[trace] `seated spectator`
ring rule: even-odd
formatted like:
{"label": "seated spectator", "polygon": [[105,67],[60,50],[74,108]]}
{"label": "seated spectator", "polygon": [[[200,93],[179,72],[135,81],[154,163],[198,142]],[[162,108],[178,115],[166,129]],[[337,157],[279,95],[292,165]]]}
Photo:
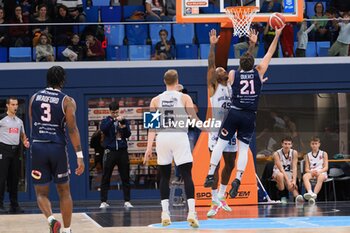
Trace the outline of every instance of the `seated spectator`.
{"label": "seated spectator", "polygon": [[76,57],[72,56],[67,58],[67,61],[82,61],[83,59],[84,52],[83,48],[80,44],[80,38],[78,34],[73,34],[72,38],[71,39],[71,43],[67,48],[73,51],[73,52],[78,55]]}
{"label": "seated spectator", "polygon": [[297,34],[298,41],[297,46],[296,53],[296,57],[305,57],[306,55],[306,51],[308,43],[308,33],[310,33],[315,26],[315,23],[313,23],[308,29],[307,26],[307,22],[305,21],[301,23],[300,29]]}
{"label": "seated spectator", "polygon": [[166,3],[166,16],[173,20],[174,22],[176,19],[176,0],[167,0]]}
{"label": "seated spectator", "polygon": [[47,10],[47,15],[50,19],[54,18],[56,6],[55,2],[57,1],[53,0],[31,0],[32,2],[32,18],[35,18],[39,16],[39,8],[41,5],[45,5]]}
{"label": "seated spectator", "polygon": [[101,42],[92,35],[87,35],[86,38],[86,50],[85,59],[88,61],[103,61],[105,58],[105,52],[102,46]]}
{"label": "seated spectator", "polygon": [[22,8],[22,14],[29,17],[31,13],[32,9],[32,6],[31,1],[27,0],[22,0],[20,1],[20,5]]}
{"label": "seated spectator", "polygon": [[[63,25],[61,26],[55,26],[55,34],[54,32],[55,45],[66,45],[70,37],[72,36],[73,32],[73,26],[71,25]],[[55,18],[55,22],[58,23],[73,23],[73,20],[67,12],[68,10],[66,6],[64,5],[59,5],[58,8],[57,17]]]}
{"label": "seated spectator", "polygon": [[165,15],[165,8],[163,2],[163,0],[146,0],[145,4],[146,6],[146,20],[149,21],[171,21],[171,19]]}
{"label": "seated spectator", "polygon": [[337,39],[339,34],[339,28],[337,25],[337,21],[334,19],[338,17],[337,16],[336,9],[332,8],[326,10],[326,15],[328,19],[333,19],[328,21],[327,22],[326,28],[328,31],[329,37],[331,44],[332,46]]}
{"label": "seated spectator", "polygon": [[1,24],[5,24],[5,18],[4,20],[5,14],[4,15],[4,10],[0,5],[0,47],[6,47],[7,45],[7,34],[8,28],[6,27],[1,26]]}
{"label": "seated spectator", "polygon": [[167,30],[163,29],[162,29],[159,31],[160,41],[156,43],[155,48],[155,54],[152,58],[152,60],[168,60],[173,59],[173,55],[171,53],[172,48],[172,44],[171,42],[167,40],[168,34]]}
{"label": "seated spectator", "polygon": [[38,62],[49,61],[51,62],[55,60],[53,47],[52,46],[49,38],[47,34],[43,33],[42,33],[39,38],[39,40],[38,45],[34,48],[36,48],[36,61]]}
{"label": "seated spectator", "polygon": [[282,7],[281,3],[278,2],[278,0],[265,0],[262,5],[260,11],[261,13],[274,12],[282,12]]}
{"label": "seated spectator", "polygon": [[335,42],[329,50],[329,55],[332,56],[338,56],[336,55],[343,56],[348,56],[349,54],[350,34],[350,22],[349,24],[350,18],[350,14],[346,12],[346,13],[343,14],[343,18],[342,21],[335,25],[335,26],[340,28],[339,35],[336,42]]}
{"label": "seated spectator", "polygon": [[46,24],[51,22],[51,21],[47,14],[47,6],[43,4],[39,6],[38,7],[39,16],[35,18],[32,21],[32,23],[36,23],[41,25],[39,26],[34,26],[32,27],[33,41],[33,47],[34,47],[38,44],[39,38],[43,32],[45,34],[51,39],[51,36],[49,30],[50,30],[49,26],[45,25],[42,24]]}
{"label": "seated spectator", "polygon": [[[321,21],[317,21],[316,27],[314,29],[314,40],[319,41],[325,41],[329,40],[329,39],[326,27],[327,21],[328,20],[325,20]],[[323,6],[322,2],[317,2],[314,7],[315,15],[311,17],[313,18],[311,19],[327,19],[327,17],[325,14],[324,6]]]}
{"label": "seated spectator", "polygon": [[[11,26],[13,27],[9,27],[9,32],[10,46],[13,47],[21,47],[30,46],[30,42],[29,27],[27,26]],[[29,21],[28,16],[23,16],[21,6],[16,6],[15,10],[14,17],[10,19],[9,23],[14,24],[25,24],[29,23]]]}
{"label": "seated spectator", "polygon": [[61,5],[65,5],[68,9],[68,11],[71,17],[73,18],[74,22],[84,22],[86,21],[86,17],[84,12],[82,0],[57,0],[57,7],[59,7]]}
{"label": "seated spectator", "polygon": [[[275,29],[274,29],[268,25],[266,25],[264,31],[263,42],[264,40],[264,49],[266,54],[268,50],[270,45],[272,42],[275,36]],[[279,56],[279,47],[278,44],[275,53],[273,55],[274,58],[278,58]]]}

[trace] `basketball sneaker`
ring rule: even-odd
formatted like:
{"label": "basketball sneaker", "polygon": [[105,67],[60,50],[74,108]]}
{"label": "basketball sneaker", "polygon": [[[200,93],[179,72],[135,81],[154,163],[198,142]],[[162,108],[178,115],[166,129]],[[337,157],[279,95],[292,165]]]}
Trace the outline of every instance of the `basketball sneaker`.
{"label": "basketball sneaker", "polygon": [[61,225],[61,223],[55,219],[53,219],[49,224],[50,229],[50,233],[60,233]]}
{"label": "basketball sneaker", "polygon": [[309,200],[309,199],[314,197],[315,194],[317,198],[317,195],[312,192],[308,192],[304,194],[304,196],[305,200]]}
{"label": "basketball sneaker", "polygon": [[200,227],[199,226],[199,222],[198,219],[197,214],[196,212],[189,212],[188,214],[187,221],[191,227],[196,228]]}
{"label": "basketball sneaker", "polygon": [[221,207],[221,206],[220,202],[212,201],[211,207],[207,214],[207,217],[212,217],[216,215]]}
{"label": "basketball sneaker", "polygon": [[229,194],[231,198],[235,198],[237,196],[239,187],[241,182],[240,181],[239,179],[236,179],[232,182],[231,187],[232,185],[230,192],[229,190]]}
{"label": "basketball sneaker", "polygon": [[311,205],[315,205],[315,199],[314,198],[310,198],[308,201],[308,204]]}
{"label": "basketball sneaker", "polygon": [[304,202],[304,199],[302,195],[299,195],[295,198],[295,202],[296,204]]}
{"label": "basketball sneaker", "polygon": [[168,212],[164,212],[164,210],[161,214],[161,222],[162,226],[167,226],[171,224],[170,213]]}
{"label": "basketball sneaker", "polygon": [[128,201],[127,201],[124,203],[124,207],[127,208],[133,208],[134,206]]}
{"label": "basketball sneaker", "polygon": [[214,175],[207,175],[204,185],[204,187],[212,187],[214,184],[214,180],[215,182],[214,177]]}
{"label": "basketball sneaker", "polygon": [[225,197],[221,197],[223,198],[219,198],[219,199],[221,206],[222,209],[228,212],[231,212],[232,211],[231,207],[227,204]]}
{"label": "basketball sneaker", "polygon": [[311,195],[311,196],[315,201],[317,198],[317,194],[313,192]]}
{"label": "basketball sneaker", "polygon": [[104,202],[101,203],[99,208],[104,209],[110,206],[108,203]]}

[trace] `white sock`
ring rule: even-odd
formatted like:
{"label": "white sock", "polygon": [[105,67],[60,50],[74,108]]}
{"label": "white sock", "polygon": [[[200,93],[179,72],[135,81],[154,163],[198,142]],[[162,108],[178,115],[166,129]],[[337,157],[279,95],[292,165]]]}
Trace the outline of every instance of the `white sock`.
{"label": "white sock", "polygon": [[214,147],[211,157],[210,162],[210,169],[208,175],[213,175],[217,166],[221,159],[222,155],[223,152],[226,146],[228,145],[229,141],[224,140],[220,138],[219,138],[215,146]]}
{"label": "white sock", "polygon": [[168,212],[169,214],[169,199],[163,199],[165,200],[161,200],[162,211],[164,212]]}
{"label": "white sock", "polygon": [[47,218],[47,219],[50,224],[52,220],[55,220],[55,217],[52,215]]}
{"label": "white sock", "polygon": [[62,233],[71,233],[71,229],[69,226],[68,228],[64,228],[62,229]]}
{"label": "white sock", "polygon": [[212,196],[212,201],[217,202],[218,202],[218,190],[217,189],[213,190],[214,189],[211,190]]}
{"label": "white sock", "polygon": [[189,212],[195,212],[195,200],[192,198],[187,200],[188,204]]}
{"label": "white sock", "polygon": [[225,197],[225,196],[227,185],[223,185],[221,184],[219,188],[218,197],[221,198]]}
{"label": "white sock", "polygon": [[237,179],[241,180],[243,173],[245,170],[248,160],[248,153],[249,145],[239,140],[237,141],[239,141],[238,148],[239,148],[238,153],[237,168],[236,179]]}

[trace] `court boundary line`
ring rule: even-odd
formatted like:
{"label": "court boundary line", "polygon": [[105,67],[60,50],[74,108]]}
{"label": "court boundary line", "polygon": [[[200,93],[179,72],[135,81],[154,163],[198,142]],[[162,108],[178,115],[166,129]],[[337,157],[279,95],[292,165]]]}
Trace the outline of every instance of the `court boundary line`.
{"label": "court boundary line", "polygon": [[85,213],[81,213],[84,217],[85,215],[85,218],[89,220],[96,226],[100,228],[105,228],[103,227],[99,224],[93,219],[88,215]]}

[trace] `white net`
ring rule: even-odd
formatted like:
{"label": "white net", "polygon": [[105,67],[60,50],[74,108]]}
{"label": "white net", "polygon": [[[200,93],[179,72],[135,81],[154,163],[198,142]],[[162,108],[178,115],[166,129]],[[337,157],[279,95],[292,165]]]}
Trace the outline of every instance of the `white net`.
{"label": "white net", "polygon": [[225,8],[225,11],[227,15],[231,20],[233,25],[233,35],[236,36],[242,37],[243,36],[248,36],[251,23],[255,15],[258,11],[258,7],[250,6],[245,6],[243,7],[229,7]]}

